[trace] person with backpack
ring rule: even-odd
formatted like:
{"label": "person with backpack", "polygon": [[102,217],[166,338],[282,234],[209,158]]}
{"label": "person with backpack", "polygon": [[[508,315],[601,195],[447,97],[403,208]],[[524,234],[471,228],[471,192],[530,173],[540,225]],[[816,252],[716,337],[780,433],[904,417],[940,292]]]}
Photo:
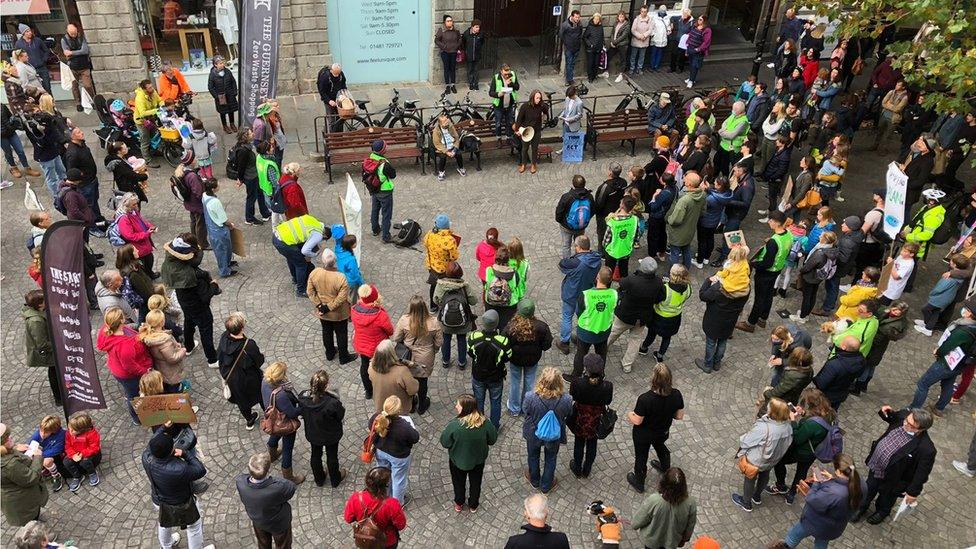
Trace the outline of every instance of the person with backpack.
{"label": "person with backpack", "polygon": [[367,548],[395,548],[399,545],[400,533],[407,525],[407,519],[399,499],[388,497],[388,491],[391,481],[391,471],[388,467],[376,466],[367,471],[364,481],[364,490],[352,493],[345,505],[343,516],[346,523],[353,524],[353,534],[356,547]]}
{"label": "person with backpack", "polygon": [[261,452],[252,455],[248,462],[248,472],[235,476],[235,483],[239,497],[252,524],[253,531],[259,547],[264,548],[272,547],[272,543],[279,548],[290,547],[292,542],[292,509],[289,502],[294,496],[297,489],[296,484],[287,479],[270,476],[271,459],[267,453]]}
{"label": "person with backpack", "polygon": [[409,367],[412,375],[419,382],[417,412],[421,416],[429,409],[431,401],[428,395],[428,380],[433,371],[434,361],[443,339],[440,323],[431,313],[422,297],[414,295],[410,300],[407,312],[399,318],[395,325],[392,340],[402,352],[409,352]]}
{"label": "person with backpack", "polygon": [[577,174],[572,177],[572,188],[561,196],[555,210],[555,220],[560,225],[561,241],[561,256],[564,260],[572,254],[572,245],[575,237],[584,233],[596,209],[593,195],[586,187],[586,179],[581,175]]}
{"label": "person with backpack", "polygon": [[633,252],[639,224],[639,217],[633,213],[637,203],[634,197],[627,195],[622,199],[616,212],[607,216],[606,221],[609,230],[604,237],[603,246],[606,265],[612,272],[616,271],[620,278],[625,278],[628,274],[629,259]]}
{"label": "person with backpack", "polygon": [[312,269],[312,260],[317,252],[318,245],[332,237],[331,229],[313,216],[307,214],[283,222],[275,226],[273,230],[272,243],[274,247],[286,260],[297,297],[308,297],[306,290],[310,273]]}
{"label": "person with backpack", "polygon": [[486,269],[486,282],[484,292],[485,309],[495,311],[498,315],[500,325],[505,326],[515,314],[518,297],[518,288],[520,284],[519,272],[510,265],[511,254],[507,246],[501,246],[496,251],[494,264]]}
{"label": "person with backpack", "polygon": [[485,409],[485,398],[487,392],[491,402],[490,420],[497,429],[500,425],[503,387],[506,371],[505,364],[511,360],[512,349],[508,338],[498,332],[499,316],[495,310],[487,310],[482,317],[482,330],[473,331],[468,335],[467,352],[472,359],[472,389],[478,405],[478,410],[483,414]]}
{"label": "person with backpack", "polygon": [[[393,205],[394,180],[396,176],[396,170],[383,155],[387,147],[386,142],[380,138],[372,142],[370,155],[362,162],[362,180],[371,197],[370,223],[373,236],[382,236],[383,243],[390,243],[392,239],[390,233]],[[382,224],[380,220],[382,215]]]}
{"label": "person with backpack", "polygon": [[[475,513],[479,506],[483,473],[490,446],[497,442],[497,428],[478,411],[475,396],[468,394],[459,396],[455,404],[456,417],[445,427],[440,436],[440,444],[448,450],[449,465],[454,493],[454,511],[460,514],[466,502],[471,513]],[[467,501],[465,497],[466,482],[470,484]]]}
{"label": "person with backpack", "polygon": [[370,284],[362,284],[357,291],[357,301],[350,310],[350,320],[354,328],[353,339],[353,346],[360,358],[360,374],[366,399],[373,399],[373,385],[370,379],[369,372],[370,363],[380,343],[393,335],[394,329],[383,303],[383,299],[374,285]]}
{"label": "person with backpack", "polygon": [[842,403],[847,399],[854,381],[860,376],[865,366],[865,358],[861,350],[862,344],[854,335],[844,335],[830,357],[812,380],[813,385],[824,393],[832,408],[837,411]]}
{"label": "person with backpack", "polygon": [[[839,252],[836,247],[836,235],[833,231],[818,232],[818,238],[799,270],[799,278],[802,283],[801,287],[802,297],[801,306],[796,315],[790,315],[790,320],[802,324],[806,322],[814,307],[819,287],[822,282],[835,275]],[[808,238],[812,238],[813,231]]]}
{"label": "person with backpack", "polygon": [[657,363],[652,372],[649,389],[638,397],[633,411],[627,413],[627,418],[632,427],[632,439],[634,446],[635,458],[633,471],[628,473],[626,477],[628,484],[640,493],[644,493],[649,451],[652,446],[658,458],[650,461],[652,468],[664,474],[671,466],[671,452],[665,444],[670,435],[670,429],[674,420],[684,420],[684,402],[681,392],[672,386],[672,372],[664,363]]}
{"label": "person with backpack", "polygon": [[551,348],[553,338],[549,325],[535,317],[535,304],[531,299],[525,298],[517,306],[518,312],[502,330],[502,335],[509,340],[512,352],[508,368],[509,374],[509,393],[507,407],[512,416],[521,415],[524,395],[534,384],[538,365],[544,352]]}
{"label": "person with backpack", "polygon": [[873,377],[876,368],[881,362],[891,341],[902,340],[907,333],[908,325],[907,310],[908,312],[908,304],[900,299],[891,303],[889,308],[877,312],[878,324],[878,329],[866,358],[866,366],[851,390],[851,394],[857,396],[866,391],[868,384]]}
{"label": "person with backpack", "polygon": [[440,323],[443,335],[443,341],[440,347],[441,351],[442,367],[449,368],[451,364],[451,349],[452,338],[457,340],[458,368],[463,371],[466,367],[467,347],[467,334],[475,329],[475,316],[471,309],[479,302],[479,291],[475,289],[463,279],[463,269],[456,261],[452,261],[447,267],[443,278],[438,278],[434,291],[433,299],[438,308],[437,318]]}
{"label": "person with backpack", "polygon": [[683,175],[683,190],[675,200],[665,219],[667,238],[669,249],[669,257],[671,264],[681,264],[690,269],[692,262],[691,243],[696,231],[700,218],[706,207],[706,186],[702,186],[702,177],[696,172],[688,172]]}
{"label": "person with backpack", "polygon": [[204,218],[202,198],[204,193],[204,183],[196,169],[196,162],[193,149],[187,149],[184,153],[179,164],[175,170],[170,182],[173,195],[183,202],[183,207],[190,213],[190,230],[196,237],[203,251],[210,250],[206,223]]}
{"label": "person with backpack", "polygon": [[777,210],[768,214],[768,225],[774,233],[766,241],[762,248],[750,262],[750,267],[755,270],[755,296],[752,308],[746,320],[737,322],[735,328],[748,333],[754,333],[757,324],[761,329],[765,329],[775,293],[775,282],[780,273],[785,267],[793,241],[793,236],[785,227],[785,215]]}
{"label": "person with backpack", "polygon": [[605,360],[595,353],[589,353],[584,359],[584,376],[573,379],[570,388],[570,394],[573,400],[574,413],[566,424],[574,434],[573,458],[570,463],[569,468],[577,478],[588,478],[597,455],[598,435],[598,428],[613,398],[613,384],[605,379]]}
{"label": "person with backpack", "polygon": [[884,231],[884,216],[886,188],[877,188],[872,191],[873,208],[864,215],[861,231],[865,236],[858,250],[855,260],[855,267],[852,274],[851,285],[856,284],[859,276],[865,268],[871,266],[881,268],[887,245],[892,244],[892,239]]}
{"label": "person with backpack", "polygon": [[[906,243],[917,243],[920,247],[916,257],[923,261],[927,259],[930,244],[944,244],[951,235],[951,231],[943,231],[937,238],[936,234],[943,225],[947,215],[946,208],[939,202],[946,196],[945,192],[934,187],[921,192],[926,202],[912,217],[902,230],[900,236]],[[911,292],[914,284],[915,273],[914,270],[905,291]]]}
{"label": "person with backpack", "polygon": [[963,305],[959,319],[948,327],[938,347],[934,350],[935,360],[917,382],[916,389],[910,408],[921,408],[925,403],[928,392],[932,385],[940,383],[939,397],[934,405],[929,407],[929,411],[937,417],[943,417],[954,390],[955,379],[964,371],[963,366],[976,355],[976,303],[976,298],[969,298]]}
{"label": "person with backpack", "polygon": [[602,267],[596,277],[596,286],[581,292],[577,302],[577,309],[580,313],[577,319],[577,345],[572,374],[563,377],[568,381],[583,374],[583,359],[592,347],[605,361],[608,353],[608,342],[614,318],[614,312],[618,302],[618,294],[616,289],[611,288],[612,278],[612,270],[608,267]]}
{"label": "person with backpack", "polygon": [[[607,228],[606,218],[617,210],[628,186],[627,181],[621,177],[622,167],[618,162],[611,162],[608,166],[607,179],[598,187],[593,200],[591,214],[596,220],[597,225],[598,243],[602,246]],[[561,221],[557,215],[557,221]]]}
{"label": "person with backpack", "polygon": [[434,292],[438,280],[444,276],[449,264],[456,261],[460,256],[458,245],[459,238],[450,230],[450,220],[446,214],[441,213],[436,216],[432,230],[423,237],[423,245],[425,249],[425,266],[428,270],[429,302],[431,311],[437,313],[438,306],[434,301]]}
{"label": "person with backpack", "polygon": [[[252,145],[253,133],[249,126],[244,126],[238,132],[236,144],[229,150],[226,165],[226,175],[229,179],[236,180],[238,189],[243,185],[246,191],[245,208],[245,223],[249,225],[261,225],[271,217],[271,213],[262,194],[257,169],[257,157]],[[259,216],[255,216],[255,205],[258,209]]]}
{"label": "person with backpack", "polygon": [[585,235],[580,235],[574,241],[575,255],[560,261],[559,268],[564,276],[561,285],[561,316],[559,338],[555,343],[556,347],[566,356],[570,353],[570,341],[572,333],[573,317],[577,312],[578,299],[582,292],[593,287],[602,262],[600,254],[590,249],[590,239]]}
{"label": "person with backpack", "polygon": [[715,246],[715,233],[725,214],[725,209],[733,194],[729,187],[729,180],[723,176],[719,176],[712,184],[705,187],[705,207],[698,221],[696,230],[697,254],[692,263],[696,268],[701,269],[708,264]]}
{"label": "person with backpack", "polygon": [[[842,438],[836,427],[837,415],[835,411],[830,405],[826,396],[818,388],[808,387],[801,392],[794,410],[790,413],[793,432],[791,444],[784,455],[774,466],[775,484],[766,488],[765,493],[773,495],[783,495],[788,506],[794,503],[800,481],[807,479],[810,468],[818,458],[825,458],[827,463],[835,457],[828,435],[834,425],[834,435],[840,442],[842,448]],[[790,464],[796,464],[796,470],[790,485],[786,484],[786,466]]]}
{"label": "person with backpack", "polygon": [[301,171],[301,167],[297,162],[294,162],[283,165],[283,173],[278,183],[278,188],[276,192],[281,195],[281,201],[285,207],[284,215],[286,220],[308,214],[308,208],[304,192],[298,181],[298,178]]}
{"label": "person with backpack", "polygon": [[[546,366],[537,378],[534,390],[527,392],[523,401],[524,419],[522,429],[523,437],[526,441],[528,457],[528,468],[524,473],[531,486],[546,494],[556,487],[555,470],[560,444],[565,443],[567,439],[565,433],[566,421],[573,409],[572,398],[564,392],[564,383],[558,369]],[[545,449],[545,459],[540,474],[540,456]]]}
{"label": "person with backpack", "polygon": [[[280,200],[282,194],[278,193],[279,202],[275,203],[276,192],[280,188],[279,184],[281,177],[281,169],[274,155],[274,145],[269,141],[259,141],[255,147],[255,166],[259,188],[262,193],[265,206],[262,214],[266,211],[271,211],[265,218],[270,217],[272,224],[277,225],[283,220],[284,204]],[[254,136],[252,131],[252,141]]]}

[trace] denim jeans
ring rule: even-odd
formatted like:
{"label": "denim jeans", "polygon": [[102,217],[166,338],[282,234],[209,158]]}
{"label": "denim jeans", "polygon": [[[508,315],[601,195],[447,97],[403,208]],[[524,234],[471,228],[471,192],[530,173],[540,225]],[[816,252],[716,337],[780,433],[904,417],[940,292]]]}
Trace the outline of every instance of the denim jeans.
{"label": "denim jeans", "polygon": [[93,212],[95,221],[102,221],[105,219],[100,210],[99,203],[99,192],[98,183],[97,180],[79,186],[78,191],[85,197],[86,201]]}
{"label": "denim jeans", "polygon": [[390,495],[398,500],[402,505],[405,500],[405,496],[408,486],[408,477],[409,469],[412,459],[412,455],[405,458],[398,458],[390,455],[381,450],[376,449],[376,462],[377,466],[389,468],[391,472],[392,491]]}
{"label": "denim jeans", "polygon": [[573,254],[573,243],[576,237],[583,234],[586,231],[571,231],[560,225],[561,244],[560,246],[561,258],[564,259],[571,257]]}
{"label": "denim jeans", "polygon": [[273,237],[273,246],[286,260],[293,283],[296,287],[296,291],[302,293],[306,292],[308,278],[313,266],[311,262],[302,254],[300,245],[288,245],[284,243],[276,237]]}
{"label": "denim jeans", "polygon": [[937,410],[943,411],[949,403],[954,387],[954,381],[958,374],[962,372],[962,368],[958,366],[955,370],[951,370],[942,359],[935,360],[925,373],[918,380],[913,400],[909,407],[912,408],[919,408],[925,403],[930,386],[940,382],[940,390],[939,397],[935,406]]}
{"label": "denim jeans", "polygon": [[580,50],[574,52],[567,49],[564,53],[565,55],[565,80],[567,84],[571,84],[574,79],[574,67],[579,54]]}
{"label": "denim jeans", "polygon": [[208,230],[209,241],[216,259],[219,276],[223,277],[230,276],[231,272],[230,262],[232,261],[232,245],[229,228],[225,227],[221,227],[216,230]]}
{"label": "denim jeans", "polygon": [[630,46],[630,56],[629,66],[630,72],[635,73],[639,68],[643,66],[647,49],[647,47],[640,47]]}
{"label": "denim jeans", "polygon": [[44,162],[39,162],[45,181],[47,187],[53,198],[57,194],[60,183],[66,178],[66,170],[60,157],[55,158]]}
{"label": "denim jeans", "polygon": [[661,47],[653,46],[651,54],[651,66],[652,70],[658,70],[660,66],[664,51],[665,51],[666,47]]}
{"label": "denim jeans", "polygon": [[[558,451],[560,445],[559,441],[545,443],[534,436],[530,436],[527,442],[528,464],[530,482],[533,487],[539,488],[542,492],[547,492],[552,488],[555,472]],[[545,448],[545,455],[544,462],[540,476],[540,455]]]}
{"label": "denim jeans", "polygon": [[833,311],[837,305],[839,294],[839,288],[842,276],[838,273],[835,273],[835,275],[825,281],[824,285],[825,289],[825,295],[822,307],[823,310],[829,312]]}
{"label": "denim jeans", "polygon": [[685,246],[669,245],[669,261],[672,265],[680,263],[687,268],[691,267],[692,250],[690,244]]}
{"label": "denim jeans", "polygon": [[[796,522],[788,532],[784,542],[791,548],[797,547],[802,540],[812,535],[802,524],[801,522]],[[828,546],[828,540],[814,538],[814,542],[813,545],[814,549],[826,549]]]}
{"label": "denim jeans", "polygon": [[256,177],[252,179],[243,179],[244,185],[246,190],[245,221],[255,221],[255,206],[258,206],[262,218],[271,218],[271,213],[263,197],[262,191],[260,190],[258,178]]}
{"label": "denim jeans", "polygon": [[704,54],[692,52],[689,51],[688,58],[689,56],[689,80],[693,83],[697,81],[697,77],[704,60]]}
{"label": "denim jeans", "polygon": [[25,168],[29,168],[29,163],[24,150],[23,145],[18,135],[15,133],[9,138],[4,138],[0,139],[0,146],[2,148],[8,167],[15,167],[16,164],[13,152],[16,152],[21,164]]}
{"label": "denim jeans", "polygon": [[43,65],[39,67],[35,67],[38,77],[41,79],[44,90],[49,94],[51,93],[51,81],[50,72],[47,67]]}
{"label": "denim jeans", "polygon": [[575,315],[577,305],[576,301],[570,302],[562,301],[560,331],[560,341],[563,343],[567,343],[571,340],[573,315]]}
{"label": "denim jeans", "polygon": [[458,365],[463,367],[466,363],[467,344],[466,340],[467,334],[452,334],[444,333],[441,349],[442,361],[445,364],[449,364],[451,360],[451,339],[456,337],[457,343]]}
{"label": "denim jeans", "polygon": [[513,133],[512,126],[514,119],[514,105],[507,108],[499,106],[494,108],[495,126],[495,136],[510,135]]}
{"label": "denim jeans", "polygon": [[279,441],[282,443],[281,466],[286,469],[292,467],[292,462],[293,450],[296,438],[296,432],[285,436],[275,435],[270,435],[266,445],[270,448],[277,448]]}
{"label": "denim jeans", "polygon": [[485,397],[487,392],[489,396],[491,408],[489,419],[496,428],[500,427],[501,412],[501,403],[504,381],[488,382],[482,382],[472,378],[472,391],[477,402],[477,408],[483,415],[485,411]]}
{"label": "denim jeans", "polygon": [[[203,513],[200,512],[201,518],[195,522],[187,526],[186,531],[186,542],[188,549],[202,549],[204,545],[203,538]],[[164,549],[171,549],[175,544],[173,536],[179,528],[177,527],[165,528],[157,524],[157,537],[161,547]],[[158,513],[159,507],[154,504],[154,507]],[[196,504],[199,512],[199,500]]]}
{"label": "denim jeans", "polygon": [[133,421],[140,421],[132,405],[132,399],[139,396],[139,378],[127,378],[129,379],[115,377],[121,387],[126,400],[126,405]]}
{"label": "denim jeans", "polygon": [[443,64],[445,84],[450,85],[456,83],[456,69],[457,65],[456,58],[457,53],[445,52],[440,52],[440,56]]}
{"label": "denim jeans", "polygon": [[716,340],[706,336],[705,340],[706,344],[705,349],[705,356],[704,363],[707,368],[713,368],[716,363],[720,363],[722,360],[726,351],[727,339]]}
{"label": "denim jeans", "polygon": [[522,410],[522,402],[526,392],[533,390],[537,371],[538,364],[530,367],[525,367],[509,364],[509,387],[508,408],[511,413],[516,414],[520,414]]}
{"label": "denim jeans", "polygon": [[[374,234],[382,233],[382,239],[385,241],[391,238],[390,231],[393,206],[393,196],[392,192],[385,192],[372,195],[371,200],[371,210],[370,215],[371,229]],[[382,226],[380,223],[380,216],[382,210]]]}

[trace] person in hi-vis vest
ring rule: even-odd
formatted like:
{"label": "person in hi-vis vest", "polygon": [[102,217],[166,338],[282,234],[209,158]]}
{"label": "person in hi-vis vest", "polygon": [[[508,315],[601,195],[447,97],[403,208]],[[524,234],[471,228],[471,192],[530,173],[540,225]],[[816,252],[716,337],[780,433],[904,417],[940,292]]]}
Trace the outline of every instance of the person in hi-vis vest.
{"label": "person in hi-vis vest", "polygon": [[583,291],[579,298],[577,309],[580,313],[577,319],[577,345],[572,376],[564,376],[568,381],[583,374],[583,359],[589,352],[591,347],[606,361],[608,342],[614,317],[614,313],[618,299],[617,290],[610,287],[612,282],[612,270],[608,267],[603,267],[597,274],[595,287]]}
{"label": "person in hi-vis vest", "polygon": [[316,254],[318,245],[331,237],[331,229],[313,216],[307,214],[286,221],[275,226],[273,230],[272,244],[279,253],[286,259],[292,280],[296,287],[296,295],[300,297],[307,297],[306,291],[308,278],[313,268],[312,261]]}

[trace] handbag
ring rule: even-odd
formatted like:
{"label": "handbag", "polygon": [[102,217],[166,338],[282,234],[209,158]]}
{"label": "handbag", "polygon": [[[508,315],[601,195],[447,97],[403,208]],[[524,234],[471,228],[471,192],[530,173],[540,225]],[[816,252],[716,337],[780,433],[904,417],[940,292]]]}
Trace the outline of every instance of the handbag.
{"label": "handbag", "polygon": [[812,188],[804,194],[804,197],[795,205],[799,209],[803,209],[817,206],[822,203],[822,197],[819,191],[814,188]]}
{"label": "handbag", "polygon": [[412,351],[409,346],[406,345],[405,342],[401,341],[396,343],[395,348],[395,353],[399,361],[403,363],[408,364],[412,362]]}
{"label": "handbag", "polygon": [[613,431],[618,419],[617,412],[608,406],[598,421],[596,428],[596,434],[598,439],[606,439]]}
{"label": "handbag", "polygon": [[247,337],[245,336],[242,348],[226,377],[222,377],[222,392],[223,396],[226,400],[230,401],[232,397],[232,393],[227,381],[231,376],[241,358],[246,352]]}
{"label": "handbag", "polygon": [[943,148],[941,145],[936,145],[934,153],[935,153],[934,164],[932,172],[932,175],[940,175],[944,173],[948,162],[949,155],[951,150]]}
{"label": "handbag", "polygon": [[266,434],[283,436],[292,434],[296,432],[300,425],[300,420],[296,418],[290,418],[276,408],[276,396],[282,390],[280,387],[272,391],[270,399],[270,405],[261,421],[261,428]]}
{"label": "handbag", "polygon": [[361,461],[365,463],[371,463],[375,456],[375,447],[374,443],[375,431],[375,419],[370,428],[369,433],[363,442],[360,457]]}
{"label": "handbag", "polygon": [[[758,476],[759,468],[751,463],[744,453],[737,461],[737,467],[744,476],[749,479],[754,479]],[[763,447],[764,450],[767,443],[768,443],[769,435],[769,430],[767,426],[765,441]]]}
{"label": "handbag", "polygon": [[384,499],[379,502],[372,512],[367,512],[361,492],[358,494],[359,502],[365,511],[363,519],[353,522],[353,535],[355,547],[362,549],[382,549],[386,543],[386,534],[378,525],[374,519],[374,517],[386,500]]}
{"label": "handbag", "polygon": [[227,95],[223,93],[217,95],[217,103],[220,105],[226,105],[228,104],[227,99]]}
{"label": "handbag", "polygon": [[466,55],[464,49],[459,49],[456,53],[456,61],[457,63],[461,63],[465,62],[466,58]]}
{"label": "handbag", "polygon": [[851,69],[851,73],[854,75],[859,75],[863,72],[864,64],[863,59],[857,57],[853,63]]}

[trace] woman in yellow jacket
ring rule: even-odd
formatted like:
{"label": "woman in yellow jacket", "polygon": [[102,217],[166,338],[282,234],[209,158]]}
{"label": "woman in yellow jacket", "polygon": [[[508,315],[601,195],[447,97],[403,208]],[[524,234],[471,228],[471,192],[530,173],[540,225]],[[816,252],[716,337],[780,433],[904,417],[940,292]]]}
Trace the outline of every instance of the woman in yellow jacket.
{"label": "woman in yellow jacket", "polygon": [[162,102],[159,95],[150,79],[143,79],[135,91],[135,96],[133,116],[139,131],[141,152],[143,157],[152,168],[160,167],[159,163],[153,160],[150,153],[150,144],[155,128],[155,123],[157,111]]}
{"label": "woman in yellow jacket", "polygon": [[429,297],[431,311],[437,313],[438,307],[433,298],[435,288],[438,280],[444,277],[449,265],[459,258],[458,239],[450,229],[450,221],[447,215],[439,214],[435,219],[434,228],[424,236],[423,243],[426,250],[425,265],[429,271],[428,282],[430,288]]}
{"label": "woman in yellow jacket", "polygon": [[855,286],[854,284],[844,296],[840,297],[840,305],[836,313],[837,317],[841,319],[848,319],[853,323],[858,319],[857,310],[859,304],[865,300],[877,298],[878,292],[878,282],[880,278],[880,270],[876,267],[866,267],[863,272],[861,278]]}

